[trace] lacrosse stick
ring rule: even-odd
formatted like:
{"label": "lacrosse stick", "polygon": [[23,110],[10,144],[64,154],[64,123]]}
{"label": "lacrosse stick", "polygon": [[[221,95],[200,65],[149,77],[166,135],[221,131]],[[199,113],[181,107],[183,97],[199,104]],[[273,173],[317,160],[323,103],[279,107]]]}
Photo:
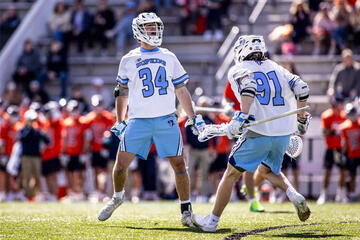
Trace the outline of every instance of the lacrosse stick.
{"label": "lacrosse stick", "polygon": [[220,108],[205,107],[201,107],[197,106],[195,108],[196,111],[211,112],[222,113],[226,113],[227,111],[227,110]]}
{"label": "lacrosse stick", "polygon": [[[222,125],[214,124],[209,124],[211,125],[206,125],[204,130],[199,134],[198,139],[201,143],[217,136],[226,136],[228,135],[227,124],[220,124]],[[311,107],[307,106],[304,106],[306,107],[298,108],[298,109],[286,112],[273,117],[261,120],[255,121],[251,123],[243,125],[245,129],[246,128],[260,124],[270,121],[271,121],[291,115],[296,114],[300,112],[308,110]],[[234,136],[237,137],[239,136]]]}

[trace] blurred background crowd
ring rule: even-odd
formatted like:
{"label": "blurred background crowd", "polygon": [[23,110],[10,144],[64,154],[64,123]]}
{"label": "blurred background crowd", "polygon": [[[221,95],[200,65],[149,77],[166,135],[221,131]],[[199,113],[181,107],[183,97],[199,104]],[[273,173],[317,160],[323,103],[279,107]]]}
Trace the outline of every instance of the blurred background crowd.
{"label": "blurred background crowd", "polygon": [[[0,201],[22,200],[55,201],[102,201],[112,194],[111,170],[116,156],[118,139],[108,131],[115,119],[113,112],[114,102],[112,90],[105,87],[105,79],[96,76],[87,82],[88,92],[71,79],[72,66],[69,62],[69,56],[81,56],[87,58],[100,58],[113,57],[118,59],[137,44],[132,36],[131,21],[138,13],[148,11],[156,12],[169,21],[175,20],[181,24],[176,25],[181,36],[200,36],[205,41],[222,41],[235,20],[228,10],[236,0],[153,0],[125,1],[121,8],[109,7],[107,0],[97,0],[94,8],[88,9],[85,0],[70,0],[57,2],[48,22],[49,37],[39,42],[28,39],[23,42],[23,51],[18,59],[11,79],[1,82],[6,86],[0,101]],[[330,100],[328,109],[322,113],[321,119],[326,145],[325,157],[315,161],[324,161],[324,177],[318,203],[323,203],[329,199],[327,192],[333,164],[339,167],[339,180],[335,200],[341,202],[356,201],[356,169],[360,162],[360,145],[354,143],[360,141],[360,125],[358,121],[360,86],[360,66],[353,57],[360,53],[360,0],[336,0],[332,1],[312,0],[293,0],[288,15],[288,23],[272,27],[268,38],[275,47],[272,53],[289,56],[304,55],[340,55],[342,60],[332,71],[326,93]],[[227,158],[233,142],[222,136],[201,144],[190,130],[184,128],[185,118],[180,108],[178,114],[183,136],[191,181],[192,199],[201,202],[211,201],[227,163]],[[154,145],[147,160],[135,159],[129,171],[131,177],[127,185],[127,198],[135,202],[143,200],[176,199],[174,177],[168,162],[156,156]],[[5,11],[0,12],[0,51],[5,45],[22,21],[14,5],[9,4]],[[228,85],[223,96],[209,97],[195,92],[193,96],[197,106],[231,109],[240,109]],[[219,124],[230,121],[231,114],[230,110],[227,115],[223,114],[201,112],[206,122]],[[286,159],[282,171],[292,168],[291,177],[298,189],[300,172],[297,160]],[[266,194],[272,192],[271,201],[283,201],[284,197],[265,184],[262,189]],[[290,60],[283,64],[291,72],[299,74],[294,63]],[[240,191],[241,179],[232,199],[244,198]],[[280,1],[274,0],[269,3],[276,8]],[[17,0],[12,2],[34,2]],[[165,40],[167,30],[165,22]]]}

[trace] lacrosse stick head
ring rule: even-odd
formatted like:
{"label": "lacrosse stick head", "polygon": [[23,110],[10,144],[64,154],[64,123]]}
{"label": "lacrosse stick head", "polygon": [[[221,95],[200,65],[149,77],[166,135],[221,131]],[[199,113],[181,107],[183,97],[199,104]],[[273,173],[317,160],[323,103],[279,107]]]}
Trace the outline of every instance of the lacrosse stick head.
{"label": "lacrosse stick head", "polygon": [[303,146],[303,142],[301,138],[297,135],[291,135],[288,148],[287,147],[286,154],[292,158],[296,158],[297,157],[301,154]]}
{"label": "lacrosse stick head", "polygon": [[227,124],[220,124],[222,125],[214,124],[208,124],[210,125],[206,125],[204,130],[198,134],[198,141],[200,142],[204,142],[214,137],[221,136],[227,136],[227,132],[228,132],[227,128]]}

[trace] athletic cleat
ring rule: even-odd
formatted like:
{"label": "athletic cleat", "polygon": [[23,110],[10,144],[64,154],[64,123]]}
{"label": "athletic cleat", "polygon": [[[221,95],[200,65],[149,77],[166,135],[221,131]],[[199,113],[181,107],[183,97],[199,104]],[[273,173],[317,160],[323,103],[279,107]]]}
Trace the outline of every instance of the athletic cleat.
{"label": "athletic cleat", "polygon": [[305,198],[301,195],[299,195],[298,198],[298,200],[293,201],[293,203],[296,209],[298,216],[301,221],[306,221],[309,217],[311,213],[311,212],[309,208],[306,203]]}
{"label": "athletic cleat", "polygon": [[115,209],[121,205],[124,201],[124,197],[120,198],[118,198],[112,197],[107,203],[105,207],[103,207],[98,216],[98,220],[103,221],[107,220],[111,216]]}
{"label": "athletic cleat", "polygon": [[205,216],[207,217],[202,217],[198,215],[194,214],[192,214],[191,219],[194,225],[202,230],[202,231],[207,232],[215,232],[217,227],[218,223],[217,221],[211,220],[211,219],[210,215]]}
{"label": "athletic cleat", "polygon": [[195,227],[195,226],[192,222],[192,214],[193,216],[192,212],[188,211],[184,211],[181,218],[181,222],[183,225],[184,226],[191,227]]}
{"label": "athletic cleat", "polygon": [[255,200],[255,202],[254,200],[250,206],[250,211],[255,212],[264,212],[265,210],[264,208],[258,200]]}

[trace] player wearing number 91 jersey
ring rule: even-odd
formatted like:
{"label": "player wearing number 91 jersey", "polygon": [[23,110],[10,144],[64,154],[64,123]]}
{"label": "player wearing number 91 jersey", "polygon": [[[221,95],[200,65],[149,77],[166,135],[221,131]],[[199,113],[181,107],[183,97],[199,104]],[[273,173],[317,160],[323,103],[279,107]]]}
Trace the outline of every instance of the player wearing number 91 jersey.
{"label": "player wearing number 91 jersey", "polygon": [[[212,232],[216,231],[220,216],[230,199],[232,189],[235,183],[244,171],[254,172],[255,170],[264,178],[284,191],[297,210],[298,216],[302,222],[310,217],[310,211],[303,196],[295,190],[286,177],[280,172],[284,154],[289,144],[290,135],[296,131],[296,118],[290,117],[280,119],[250,127],[248,131],[244,132],[244,124],[248,123],[256,118],[260,120],[268,118],[284,113],[297,107],[305,107],[309,92],[309,88],[299,77],[291,74],[272,61],[265,58],[266,47],[262,36],[246,35],[239,37],[234,47],[235,66],[229,72],[228,76],[234,93],[241,104],[242,112],[235,112],[234,116],[227,126],[227,135],[231,137],[241,134],[230,154],[227,168],[218,187],[215,203],[212,213],[205,217],[193,214],[192,219],[194,225],[207,232]],[[307,113],[299,113],[298,118],[298,131],[303,134],[306,132],[309,119]]]}

